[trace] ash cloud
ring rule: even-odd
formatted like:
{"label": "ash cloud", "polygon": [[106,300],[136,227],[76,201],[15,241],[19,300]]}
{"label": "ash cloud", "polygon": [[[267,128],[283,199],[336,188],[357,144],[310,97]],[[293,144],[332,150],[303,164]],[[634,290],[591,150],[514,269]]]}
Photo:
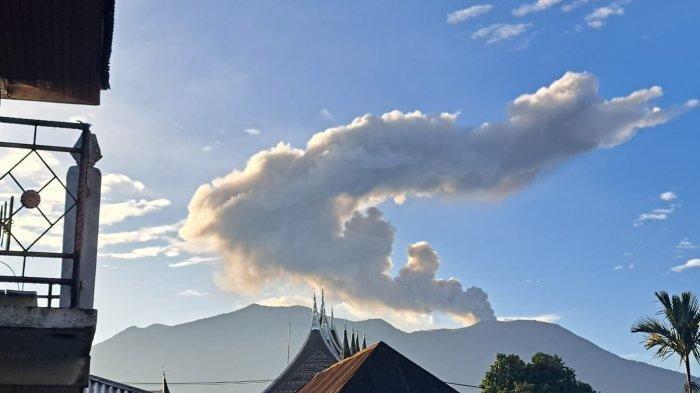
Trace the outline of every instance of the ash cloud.
{"label": "ash cloud", "polygon": [[653,87],[633,92],[627,96],[605,100],[599,95],[597,78],[593,74],[568,72],[549,86],[517,98],[509,104],[504,122],[471,127],[457,126],[454,115],[392,112],[380,116],[366,115],[357,118],[350,124],[329,129],[314,135],[302,150],[283,143],[252,156],[242,171],[237,170],[198,188],[189,205],[189,215],[180,233],[185,239],[214,247],[224,258],[224,283],[234,291],[256,290],[282,280],[326,286],[338,300],[355,305],[387,307],[400,311],[422,313],[445,312],[462,321],[488,320],[495,318],[485,291],[477,287],[465,287],[460,280],[438,278],[440,260],[436,251],[427,242],[418,242],[408,247],[406,260],[395,276],[390,273],[394,262],[391,258],[395,230],[376,207],[390,198],[400,203],[407,197],[435,197],[453,195],[461,197],[502,198],[533,182],[542,171],[552,168],[576,156],[596,149],[614,147],[632,138],[639,129],[656,126],[697,105],[697,100],[667,110],[652,106],[651,102],[662,94],[661,88]]}

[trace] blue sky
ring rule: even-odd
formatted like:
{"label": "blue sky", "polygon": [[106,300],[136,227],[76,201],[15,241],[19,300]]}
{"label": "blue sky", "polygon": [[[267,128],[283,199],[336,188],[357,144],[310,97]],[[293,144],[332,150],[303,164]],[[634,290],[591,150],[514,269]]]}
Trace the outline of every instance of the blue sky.
{"label": "blue sky", "polygon": [[[180,223],[187,215],[187,205],[198,186],[243,167],[250,156],[283,141],[302,149],[313,134],[368,113],[379,115],[392,110],[460,113],[456,123],[464,127],[502,121],[509,101],[558,80],[567,71],[590,72],[600,80],[600,96],[609,99],[659,85],[665,93],[653,103],[666,107],[700,97],[700,52],[697,2],[600,1],[576,2],[569,0],[513,12],[528,1],[298,1],[118,2],[112,63],[112,90],[104,93],[100,108],[3,101],[0,114],[60,119],[79,117],[93,123],[105,156],[99,165],[104,173],[128,175],[129,180],[116,181],[127,200],[145,201],[134,208],[154,207],[101,227],[102,235]],[[700,256],[700,187],[696,173],[700,165],[700,112],[695,109],[653,128],[644,129],[628,142],[609,149],[597,149],[546,170],[530,185],[502,199],[485,201],[446,197],[410,198],[402,205],[384,201],[379,208],[396,230],[393,246],[396,273],[410,244],[427,240],[441,256],[438,277],[453,277],[486,290],[497,317],[546,317],[618,355],[654,363],[628,330],[637,317],[654,312],[653,291],[697,290],[700,267],[675,272],[670,269]],[[173,253],[176,233],[165,232],[146,241],[116,244],[102,248],[96,297],[100,315],[97,337],[100,341],[131,325],[181,322],[231,310],[251,302],[282,295],[271,291],[245,295],[224,291],[217,282],[221,268],[214,252],[201,255],[184,245]],[[447,23],[449,13],[491,3],[488,11],[456,23]],[[290,282],[289,290],[303,299],[309,295]],[[633,224],[644,213],[653,213],[657,219]],[[189,266],[171,267],[194,256],[201,258]],[[674,192],[673,200],[661,200],[661,193]],[[565,12],[562,7],[575,4],[580,6]]]}

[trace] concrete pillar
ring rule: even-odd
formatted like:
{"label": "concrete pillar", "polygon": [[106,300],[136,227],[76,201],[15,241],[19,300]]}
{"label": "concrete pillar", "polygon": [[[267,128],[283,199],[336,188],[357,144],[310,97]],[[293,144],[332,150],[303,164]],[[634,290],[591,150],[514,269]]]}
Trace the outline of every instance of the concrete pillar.
{"label": "concrete pillar", "polygon": [[[99,169],[92,167],[88,167],[87,174],[87,185],[88,189],[84,207],[84,224],[82,244],[82,255],[80,263],[80,275],[78,308],[92,309],[94,304],[94,297],[98,243],[98,236],[101,190],[101,173]],[[65,253],[72,253],[74,249],[75,226],[77,205],[64,217],[63,249]],[[73,196],[78,197],[78,166],[74,166],[68,169],[66,186]],[[69,286],[62,286],[60,294],[60,307],[70,307],[71,291]],[[63,259],[61,277],[71,279],[73,270],[72,259]],[[66,210],[75,202],[70,196],[66,194]]]}

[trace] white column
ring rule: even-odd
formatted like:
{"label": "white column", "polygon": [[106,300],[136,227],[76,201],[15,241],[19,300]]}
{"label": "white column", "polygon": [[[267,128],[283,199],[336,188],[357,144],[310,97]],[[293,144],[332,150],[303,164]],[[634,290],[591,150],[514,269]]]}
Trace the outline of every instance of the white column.
{"label": "white column", "polygon": [[[92,309],[94,304],[94,297],[96,269],[101,189],[101,173],[99,169],[92,167],[88,167],[87,174],[87,191],[84,207],[84,223],[82,245],[82,254],[80,262],[78,308]],[[72,254],[74,247],[75,225],[77,206],[74,206],[64,218],[63,252]],[[78,191],[78,166],[74,166],[68,169],[66,187],[77,199]],[[67,286],[62,286],[60,296],[60,307],[70,307],[71,289]],[[71,259],[63,259],[61,277],[71,279],[73,270],[73,264]],[[75,202],[70,196],[66,194],[66,210]]]}

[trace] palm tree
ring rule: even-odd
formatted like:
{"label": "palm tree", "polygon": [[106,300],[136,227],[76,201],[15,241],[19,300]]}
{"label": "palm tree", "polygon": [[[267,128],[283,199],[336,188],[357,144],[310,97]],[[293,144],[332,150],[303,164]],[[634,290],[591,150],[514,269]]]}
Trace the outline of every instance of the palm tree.
{"label": "palm tree", "polygon": [[630,328],[632,333],[643,333],[647,336],[643,342],[646,349],[656,348],[655,357],[666,359],[674,354],[679,355],[681,363],[685,363],[686,375],[686,392],[691,393],[695,390],[690,371],[690,359],[692,354],[696,360],[700,362],[700,305],[696,297],[690,292],[684,292],[679,296],[675,295],[670,298],[667,292],[663,291],[654,293],[663,308],[656,314],[663,315],[662,319],[649,316],[642,318]]}

